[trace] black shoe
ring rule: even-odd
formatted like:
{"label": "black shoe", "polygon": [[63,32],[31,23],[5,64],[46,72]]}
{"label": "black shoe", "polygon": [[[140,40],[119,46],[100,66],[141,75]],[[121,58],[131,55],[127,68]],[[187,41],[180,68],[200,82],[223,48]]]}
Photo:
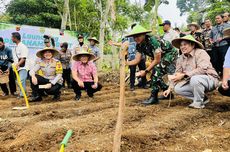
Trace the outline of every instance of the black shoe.
{"label": "black shoe", "polygon": [[145,105],[157,104],[159,103],[159,102],[158,98],[156,98],[151,96],[151,97],[146,100],[145,100],[141,103]]}
{"label": "black shoe", "polygon": [[37,102],[42,101],[42,97],[40,96],[32,96],[29,100],[29,102]]}
{"label": "black shoe", "polygon": [[75,98],[76,101],[79,101],[81,97],[82,96],[76,95]]}
{"label": "black shoe", "polygon": [[158,104],[159,103],[158,96],[158,91],[153,91],[155,92],[152,92],[150,97],[146,100],[145,100],[141,103],[145,105]]}
{"label": "black shoe", "polygon": [[162,95],[157,99],[162,100],[168,100],[171,99],[169,98],[174,99],[174,95],[175,94],[171,93],[166,97]]}
{"label": "black shoe", "polygon": [[54,101],[60,101],[60,94],[56,94],[58,95],[53,95],[55,96],[51,99]]}

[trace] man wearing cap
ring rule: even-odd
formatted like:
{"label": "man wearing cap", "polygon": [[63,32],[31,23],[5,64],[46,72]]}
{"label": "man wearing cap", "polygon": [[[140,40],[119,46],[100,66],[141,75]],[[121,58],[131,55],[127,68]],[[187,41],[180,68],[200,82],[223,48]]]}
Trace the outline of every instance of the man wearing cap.
{"label": "man wearing cap", "polygon": [[[14,61],[16,68],[18,71],[20,77],[21,83],[23,87],[25,92],[26,92],[26,82],[27,76],[28,74],[26,65],[29,51],[26,45],[24,45],[21,41],[21,37],[20,33],[16,32],[13,32],[12,35],[12,40],[16,45],[14,52],[13,50]],[[20,90],[20,96],[19,94],[18,98],[23,98],[22,90],[21,92]]]}
{"label": "man wearing cap", "polygon": [[72,56],[72,54],[70,50],[68,48],[68,44],[69,43],[65,42],[60,45],[61,49],[59,53],[61,54],[58,57],[58,58],[62,64],[63,72],[63,76],[62,74],[63,80],[63,87],[65,87],[65,83],[67,82],[68,89],[69,88],[71,88],[71,69],[70,64]]}
{"label": "man wearing cap", "polygon": [[216,24],[217,25],[213,27],[210,34],[210,40],[212,44],[212,63],[217,72],[221,77],[222,75],[223,69],[223,65],[225,56],[228,49],[228,42],[225,40],[223,40],[223,30],[229,27],[230,27],[230,25],[228,24],[224,24],[223,21],[222,17],[219,15],[218,14],[215,18]]}
{"label": "man wearing cap", "polygon": [[[225,57],[224,65],[223,76],[222,84],[219,88],[218,90],[221,94],[225,96],[229,96],[230,98],[230,47],[229,47]],[[230,43],[230,28],[228,28],[223,31],[224,36],[223,39],[228,41],[228,46]]]}
{"label": "man wearing cap", "polygon": [[212,61],[212,55],[211,53],[212,49],[210,39],[210,35],[212,27],[212,23],[211,23],[210,19],[206,19],[204,23],[205,23],[205,28],[202,33],[202,43],[204,47],[204,48],[207,52],[209,55]]}
{"label": "man wearing cap", "polygon": [[218,79],[219,78],[217,73],[213,67],[210,61],[210,58],[206,51],[202,49],[204,48],[202,44],[196,40],[195,40],[193,36],[189,35],[187,35],[187,36],[173,40],[172,43],[174,46],[182,51],[182,55],[178,58],[176,66],[176,71],[172,78],[171,79],[175,85],[174,89],[176,93],[189,99],[193,100],[192,104],[189,105],[189,107],[194,108],[204,108],[206,103],[210,102],[205,94],[205,93],[209,92],[213,90],[217,87],[219,82]]}
{"label": "man wearing cap", "polygon": [[[61,62],[54,58],[59,55],[59,53],[56,49],[52,48],[45,48],[39,51],[38,51],[36,55],[41,60],[37,60],[37,62],[33,68],[31,69],[29,73],[31,77],[30,79],[32,92],[32,96],[30,100],[31,102],[42,101],[42,97],[41,96],[44,92],[48,94],[49,95],[53,95],[53,100],[57,102],[60,98],[60,90],[62,86],[63,81],[62,76],[63,71]],[[38,71],[41,70],[41,75],[36,74],[37,70]]]}
{"label": "man wearing cap", "polygon": [[[14,76],[13,76],[13,82],[11,82],[12,80],[12,78],[9,76],[13,75],[13,69],[12,71],[11,64],[11,63],[13,60],[12,50],[8,47],[5,46],[4,41],[2,37],[0,37],[0,75],[6,74],[8,78],[9,79],[11,84],[10,85],[10,90],[11,94],[14,94],[16,91],[16,86]],[[9,95],[9,91],[7,87],[7,84],[5,83],[1,84],[0,85],[3,92],[3,96],[5,96]]]}
{"label": "man wearing cap", "polygon": [[99,42],[96,37],[92,37],[87,40],[91,43],[90,44],[89,47],[94,55],[95,57],[96,58],[92,61],[95,62],[99,59],[100,59],[100,49],[95,45],[98,44],[99,44]]}
{"label": "man wearing cap", "polygon": [[92,62],[94,60],[95,56],[87,51],[82,51],[77,54],[78,55],[73,56],[73,60],[77,61],[73,63],[72,69],[72,73],[73,81],[72,86],[76,95],[75,98],[76,101],[80,100],[81,96],[81,90],[86,90],[89,97],[93,98],[94,93],[102,89],[102,85],[98,83],[98,78],[96,65]]}
{"label": "man wearing cap", "polygon": [[75,55],[79,52],[85,50],[83,51],[88,51],[89,50],[87,45],[85,44],[84,43],[84,39],[83,35],[79,35],[78,38],[78,45],[74,46],[73,50],[72,55]]}
{"label": "man wearing cap", "polygon": [[190,31],[190,35],[192,35],[197,41],[202,42],[202,33],[199,31],[200,27],[196,22],[191,22],[193,23],[188,24],[188,28]]}
{"label": "man wearing cap", "polygon": [[151,87],[152,85],[152,90],[150,98],[149,98],[142,103],[146,105],[155,104],[159,103],[158,96],[159,89],[166,90],[168,89],[168,87],[164,82],[162,78],[165,74],[170,73],[174,73],[175,69],[175,65],[171,64],[176,61],[178,54],[177,50],[172,46],[170,42],[163,39],[159,39],[154,36],[146,35],[151,32],[151,30],[147,30],[143,27],[139,25],[136,25],[133,29],[130,34],[125,37],[133,37],[137,44],[136,47],[137,51],[135,59],[131,61],[127,61],[128,66],[129,65],[137,65],[141,60],[142,53],[152,58],[152,61],[150,65],[144,70],[139,71],[136,75],[142,77],[144,76],[152,70],[153,70],[152,82]]}
{"label": "man wearing cap", "polygon": [[170,42],[174,39],[177,38],[179,38],[179,34],[171,28],[171,22],[167,20],[165,20],[164,23],[160,24],[160,26],[163,26],[164,33],[163,38],[164,39]]}

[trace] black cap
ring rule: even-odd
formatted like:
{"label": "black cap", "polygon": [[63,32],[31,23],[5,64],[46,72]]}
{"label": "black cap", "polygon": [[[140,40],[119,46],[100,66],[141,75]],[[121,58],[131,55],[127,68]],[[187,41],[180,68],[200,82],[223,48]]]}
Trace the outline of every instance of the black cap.
{"label": "black cap", "polygon": [[84,36],[80,34],[79,36],[78,34],[78,39],[83,38],[84,38]]}
{"label": "black cap", "polygon": [[171,22],[168,20],[166,20],[161,24],[158,26],[171,25]]}

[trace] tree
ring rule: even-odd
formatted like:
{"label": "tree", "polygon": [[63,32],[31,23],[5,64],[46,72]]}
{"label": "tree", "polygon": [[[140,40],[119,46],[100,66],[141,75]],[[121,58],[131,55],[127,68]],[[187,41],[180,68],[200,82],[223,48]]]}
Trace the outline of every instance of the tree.
{"label": "tree", "polygon": [[50,27],[59,28],[61,24],[61,19],[58,13],[58,10],[54,4],[52,0],[41,0],[43,1],[37,0],[11,0],[6,10],[6,12],[10,15],[11,19],[9,20],[13,23],[18,24],[25,24],[30,25],[43,26]]}

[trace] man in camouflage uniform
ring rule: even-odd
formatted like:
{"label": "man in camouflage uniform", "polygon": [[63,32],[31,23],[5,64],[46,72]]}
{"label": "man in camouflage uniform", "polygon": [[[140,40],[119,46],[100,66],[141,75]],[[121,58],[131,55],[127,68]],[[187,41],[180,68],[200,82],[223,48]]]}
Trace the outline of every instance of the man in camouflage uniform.
{"label": "man in camouflage uniform", "polygon": [[212,56],[211,53],[212,47],[210,39],[210,34],[212,29],[212,25],[210,20],[208,19],[206,19],[204,23],[205,23],[205,28],[202,33],[202,43],[206,51],[209,55],[212,60]]}
{"label": "man in camouflage uniform", "polygon": [[158,97],[158,93],[160,89],[165,90],[167,90],[168,86],[165,83],[162,78],[166,73],[173,74],[175,71],[175,63],[178,56],[178,53],[176,49],[172,46],[170,42],[156,37],[154,36],[148,35],[146,34],[152,32],[148,30],[137,24],[133,29],[131,33],[125,37],[129,37],[132,36],[137,43],[136,47],[137,51],[137,53],[135,59],[131,61],[127,61],[128,66],[129,65],[135,65],[139,63],[140,62],[142,53],[152,58],[152,61],[150,65],[144,70],[140,71],[137,75],[138,76],[144,76],[152,70],[153,70],[152,81],[152,90],[150,98],[149,98],[142,103],[146,105],[152,104],[156,104],[159,103]]}
{"label": "man in camouflage uniform", "polygon": [[[58,51],[52,48],[46,48],[37,52],[37,57],[41,59],[37,61],[35,65],[32,69],[31,69],[29,73],[31,77],[30,79],[32,92],[32,96],[29,102],[34,102],[43,100],[41,96],[45,91],[47,94],[54,95],[52,100],[56,101],[60,99],[60,90],[62,86],[63,81],[62,76],[63,71],[61,62],[58,60],[53,57],[55,57],[59,55]],[[36,74],[40,69],[40,74]]]}

